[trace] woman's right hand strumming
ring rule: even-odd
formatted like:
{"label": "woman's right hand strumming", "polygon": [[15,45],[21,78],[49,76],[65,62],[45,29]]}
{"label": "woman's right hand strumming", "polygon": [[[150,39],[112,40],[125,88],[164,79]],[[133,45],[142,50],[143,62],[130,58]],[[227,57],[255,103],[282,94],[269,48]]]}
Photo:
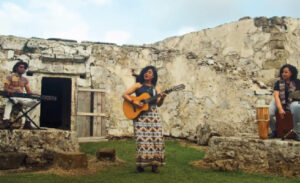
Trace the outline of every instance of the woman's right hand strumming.
{"label": "woman's right hand strumming", "polygon": [[133,101],[133,104],[139,107],[143,107],[144,105],[144,103],[140,101]]}

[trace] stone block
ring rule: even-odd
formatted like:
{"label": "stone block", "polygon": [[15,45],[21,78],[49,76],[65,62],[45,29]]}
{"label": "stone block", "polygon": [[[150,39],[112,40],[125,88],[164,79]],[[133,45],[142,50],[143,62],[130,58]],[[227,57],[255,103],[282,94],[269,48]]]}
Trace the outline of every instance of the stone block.
{"label": "stone block", "polygon": [[56,57],[55,61],[64,62],[72,62],[73,58],[73,56],[71,55],[60,54],[56,54],[56,56],[54,57]]}
{"label": "stone block", "polygon": [[267,85],[266,87],[265,83],[262,82],[257,80],[253,80],[253,83],[257,84],[261,89],[267,89]]}
{"label": "stone block", "polygon": [[273,50],[272,51],[273,55],[278,59],[287,59],[289,56],[290,55],[288,51],[283,49],[275,49]]}
{"label": "stone block", "polygon": [[64,42],[77,43],[77,41],[76,40],[68,39],[54,38],[49,38],[46,40],[55,41],[60,41]]}
{"label": "stone block", "polygon": [[38,48],[43,49],[49,48],[48,47],[48,42],[47,40],[35,38],[36,39],[31,39],[27,42],[26,47],[31,50],[34,50]]}
{"label": "stone block", "polygon": [[78,62],[77,64],[69,65],[64,65],[64,73],[73,74],[79,74],[77,75],[85,74],[86,69],[84,64],[79,64]]}
{"label": "stone block", "polygon": [[212,130],[209,124],[205,123],[206,124],[200,124],[196,127],[197,139],[197,144],[200,145],[208,145],[208,143],[209,139],[213,136],[221,136],[218,133]]}
{"label": "stone block", "polygon": [[251,17],[250,16],[247,16],[240,18],[239,21],[251,19]]}
{"label": "stone block", "polygon": [[267,17],[257,17],[259,18],[255,18],[254,21],[255,26],[258,27],[268,26],[269,25],[269,21]]}
{"label": "stone block", "polygon": [[273,33],[270,38],[272,40],[277,40],[286,41],[287,39],[285,34],[281,33]]}
{"label": "stone block", "polygon": [[86,46],[82,47],[84,46],[79,46],[78,48],[77,46],[78,54],[78,55],[86,57],[89,57],[91,54],[92,50],[92,46]]}
{"label": "stone block", "polygon": [[279,25],[283,26],[284,24],[284,19],[276,16],[271,18],[270,19],[272,24]]}
{"label": "stone block", "polygon": [[287,140],[283,141],[279,139],[264,140],[253,137],[212,137],[209,142],[209,147],[202,162],[200,166],[213,169],[225,171],[240,170],[252,173],[270,173],[275,175],[288,176],[300,176],[300,156],[299,152],[300,148],[300,143],[296,141],[292,140]]}
{"label": "stone block", "polygon": [[52,67],[52,71],[55,73],[63,73],[64,69],[63,65],[53,65]]}
{"label": "stone block", "polygon": [[270,48],[271,49],[284,49],[285,48],[284,45],[284,41],[280,40],[272,40],[269,42]]}
{"label": "stone block", "polygon": [[53,54],[52,48],[47,48],[49,49],[45,49],[41,51],[41,54],[44,54],[42,55],[47,54]]}
{"label": "stone block", "polygon": [[13,50],[9,50],[7,53],[7,58],[9,59],[13,59],[14,55],[14,51]]}
{"label": "stone block", "polygon": [[282,66],[283,65],[287,63],[286,60],[282,59],[283,60],[279,59],[268,59],[270,60],[266,60],[263,64],[263,68],[264,70],[271,69],[280,69]]}
{"label": "stone block", "polygon": [[186,54],[186,58],[189,59],[196,59],[199,57],[195,54],[196,53],[190,52]]}
{"label": "stone block", "polygon": [[57,152],[54,156],[54,164],[62,168],[63,169],[70,170],[68,169],[86,168],[88,167],[88,164],[87,155],[83,153],[79,152]]}
{"label": "stone block", "polygon": [[77,50],[74,48],[69,46],[65,46],[63,47],[64,49],[64,53],[67,55],[73,55],[77,54]]}
{"label": "stone block", "polygon": [[1,50],[0,53],[0,60],[6,60],[7,58],[7,53],[5,51]]}
{"label": "stone block", "polygon": [[281,32],[281,28],[278,26],[272,25],[268,27],[268,32],[272,34],[276,34]]}
{"label": "stone block", "polygon": [[52,50],[54,54],[59,55],[64,55],[65,53],[64,47],[60,44],[57,42],[56,41],[54,45],[52,45]]}
{"label": "stone block", "polygon": [[86,61],[87,59],[86,57],[77,55],[73,55],[59,54],[43,54],[42,57],[42,61],[55,62],[73,62],[82,63]]}
{"label": "stone block", "polygon": [[74,55],[73,58],[72,62],[73,60],[73,62],[77,62],[81,63],[86,61],[88,59],[86,57],[77,55]]}
{"label": "stone block", "polygon": [[26,156],[24,153],[14,152],[3,152],[1,153],[0,154],[0,169],[3,170],[12,169],[16,169],[20,167],[23,163]]}
{"label": "stone block", "polygon": [[11,131],[9,130],[0,130],[0,137],[1,141],[0,146],[0,152],[21,152],[26,154],[25,163],[26,166],[42,167],[46,164],[53,162],[52,152],[79,152],[79,146],[76,134],[76,132],[72,132],[70,131],[53,129],[37,130],[24,130],[16,129]]}
{"label": "stone block", "polygon": [[53,54],[45,54],[41,56],[42,60],[42,61],[46,62],[49,61],[47,62],[51,61],[55,61],[55,55]]}
{"label": "stone block", "polygon": [[272,91],[268,90],[255,90],[254,93],[256,95],[272,95]]}
{"label": "stone block", "polygon": [[115,149],[109,148],[103,148],[99,149],[96,153],[96,156],[98,160],[102,161],[104,160],[115,161],[116,159],[116,153]]}
{"label": "stone block", "polygon": [[23,50],[25,45],[27,41],[27,39],[15,37],[13,36],[8,36],[6,37],[1,37],[0,40],[0,44],[2,48],[2,49],[9,50],[21,50],[19,51]]}

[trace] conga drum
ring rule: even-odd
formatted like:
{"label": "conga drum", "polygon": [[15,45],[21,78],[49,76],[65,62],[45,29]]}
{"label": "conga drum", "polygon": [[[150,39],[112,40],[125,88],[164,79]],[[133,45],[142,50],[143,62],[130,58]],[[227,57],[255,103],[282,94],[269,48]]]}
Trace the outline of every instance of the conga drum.
{"label": "conga drum", "polygon": [[269,114],[269,106],[267,105],[261,105],[256,107],[256,116],[258,124],[258,134],[260,139],[266,139],[268,138],[269,124],[270,119]]}

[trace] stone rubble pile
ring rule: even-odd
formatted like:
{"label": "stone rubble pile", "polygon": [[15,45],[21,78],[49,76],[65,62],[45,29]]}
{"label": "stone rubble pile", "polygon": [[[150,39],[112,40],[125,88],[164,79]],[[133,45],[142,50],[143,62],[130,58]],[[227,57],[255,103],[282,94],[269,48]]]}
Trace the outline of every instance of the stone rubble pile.
{"label": "stone rubble pile", "polygon": [[[75,132],[53,129],[48,129],[43,130],[5,130],[0,130],[0,149],[1,157],[20,157],[21,154],[23,158],[20,163],[27,167],[43,167],[52,165],[53,161],[57,154],[66,153],[66,152],[71,153],[79,152],[79,146],[77,136]],[[2,162],[1,165],[4,166]]]}
{"label": "stone rubble pile", "polygon": [[203,168],[207,168],[224,171],[241,170],[252,173],[265,173],[277,175],[288,176],[295,176],[300,177],[300,143],[295,141],[291,140],[282,141],[278,139],[267,140],[263,140],[246,137],[212,137],[209,143],[209,147],[207,151],[203,160],[195,164]]}

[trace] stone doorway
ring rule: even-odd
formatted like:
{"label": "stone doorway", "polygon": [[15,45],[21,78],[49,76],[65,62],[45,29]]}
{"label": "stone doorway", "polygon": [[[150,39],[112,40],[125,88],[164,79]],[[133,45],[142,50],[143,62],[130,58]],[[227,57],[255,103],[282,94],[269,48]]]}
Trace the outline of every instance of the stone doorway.
{"label": "stone doorway", "polygon": [[57,101],[42,101],[41,105],[40,122],[40,126],[45,127],[61,129],[66,130],[70,130],[71,122],[71,93],[72,83],[70,78],[61,78],[43,77],[42,80],[42,89],[41,94],[44,95],[48,95],[55,96],[57,97]]}

